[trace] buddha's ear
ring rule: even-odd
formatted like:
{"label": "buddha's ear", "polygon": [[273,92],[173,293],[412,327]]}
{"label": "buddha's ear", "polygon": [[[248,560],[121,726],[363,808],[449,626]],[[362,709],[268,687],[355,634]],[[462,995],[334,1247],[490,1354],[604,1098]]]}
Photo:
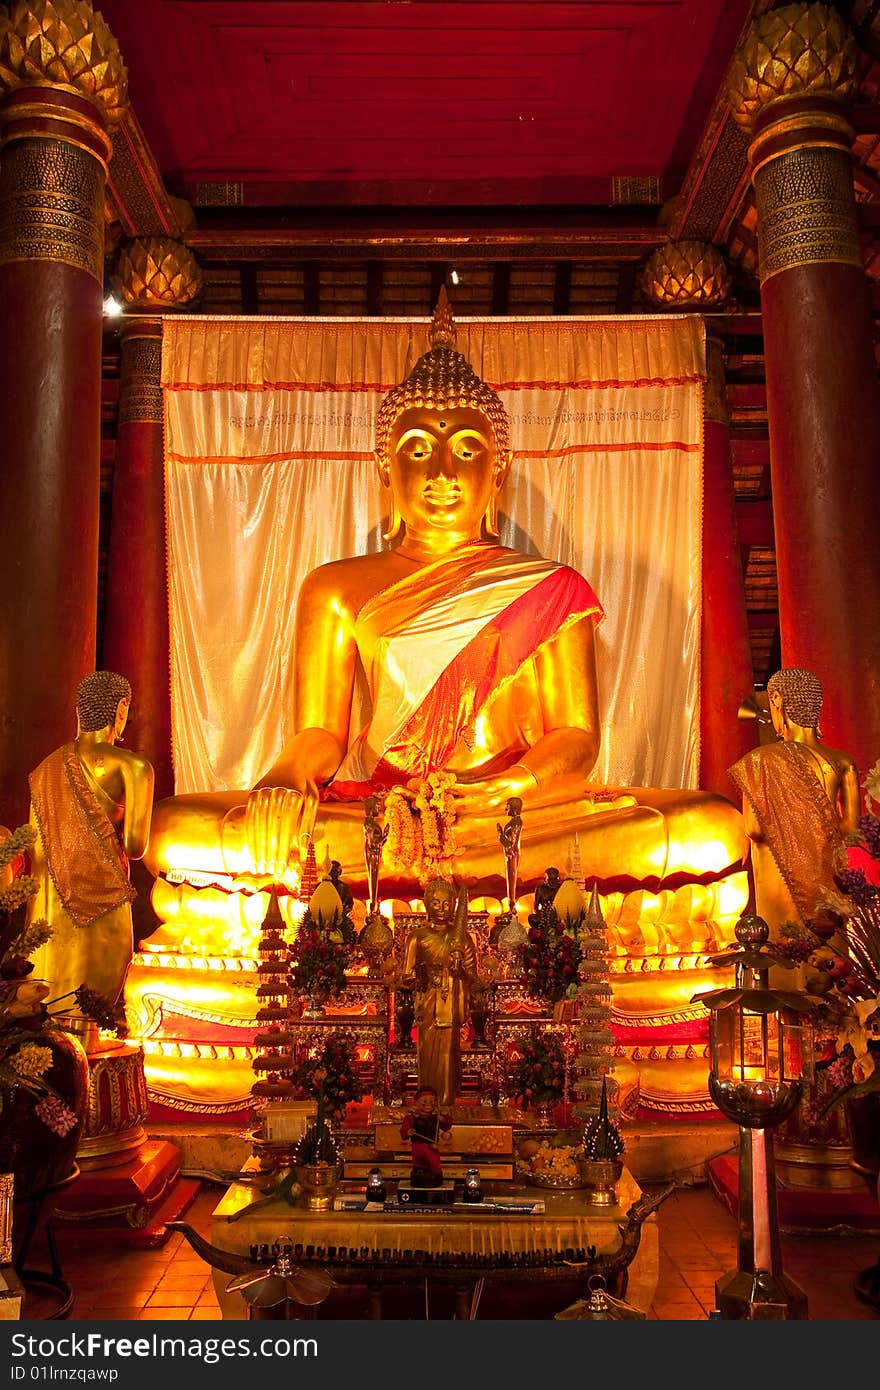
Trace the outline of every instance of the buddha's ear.
{"label": "buddha's ear", "polygon": [[495,465],[495,476],[494,478],[496,489],[500,490],[507,478],[511,466],[513,454],[511,450],[506,450],[498,453]]}
{"label": "buddha's ear", "polygon": [[390,515],[387,529],[383,533],[383,540],[394,541],[400,535],[403,523],[397,506],[397,502],[391,485],[390,472],[386,458],[377,452],[374,456],[382,485],[390,495]]}

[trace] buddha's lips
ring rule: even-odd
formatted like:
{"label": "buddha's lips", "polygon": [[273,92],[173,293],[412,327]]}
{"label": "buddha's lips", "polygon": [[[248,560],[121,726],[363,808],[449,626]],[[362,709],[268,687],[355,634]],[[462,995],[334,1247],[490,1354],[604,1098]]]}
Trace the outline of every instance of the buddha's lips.
{"label": "buddha's lips", "polygon": [[461,489],[456,485],[446,487],[430,484],[423,489],[422,496],[424,500],[437,504],[446,504],[458,500],[461,495]]}

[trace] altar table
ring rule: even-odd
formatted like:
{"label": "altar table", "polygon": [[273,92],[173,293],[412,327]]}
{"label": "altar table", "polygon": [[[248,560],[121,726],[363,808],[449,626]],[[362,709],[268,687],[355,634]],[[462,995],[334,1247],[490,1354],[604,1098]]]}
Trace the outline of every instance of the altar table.
{"label": "altar table", "polygon": [[[280,1201],[265,1202],[252,1184],[233,1182],[212,1213],[210,1240],[218,1249],[248,1255],[251,1246],[277,1242],[301,1245],[304,1262],[324,1266],[339,1283],[364,1285],[370,1292],[371,1317],[381,1317],[381,1291],[384,1286],[428,1280],[455,1286],[457,1315],[467,1317],[471,1289],[479,1278],[505,1283],[537,1277],[571,1280],[578,1274],[564,1259],[591,1246],[610,1254],[620,1248],[619,1224],[625,1222],[628,1209],[643,1194],[626,1168],[617,1187],[618,1205],[603,1208],[586,1204],[585,1193],[485,1184],[491,1195],[545,1200],[545,1214],[531,1215],[461,1212],[411,1213],[355,1211],[308,1211]],[[659,1273],[659,1240],[656,1212],[643,1221],[639,1248],[628,1268],[626,1299],[646,1313],[654,1296]],[[223,1318],[245,1318],[248,1312],[242,1296],[225,1292],[231,1276],[214,1269],[214,1285]],[[560,1290],[560,1310],[566,1304],[565,1290]],[[322,1263],[322,1252],[333,1252]]]}

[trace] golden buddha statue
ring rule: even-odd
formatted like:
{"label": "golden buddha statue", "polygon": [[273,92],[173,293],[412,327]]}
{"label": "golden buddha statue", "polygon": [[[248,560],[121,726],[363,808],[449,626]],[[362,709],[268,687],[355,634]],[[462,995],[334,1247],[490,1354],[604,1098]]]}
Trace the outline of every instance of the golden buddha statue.
{"label": "golden buddha statue", "polygon": [[856,833],[861,809],[857,769],[850,755],[823,744],[818,730],[824,694],[820,681],[812,672],[799,668],[782,668],[767,683],[768,710],[777,739],[747,752],[729,771],[742,793],[745,828],[749,838],[757,911],[776,933],[786,923],[805,922],[823,905],[833,905],[840,894],[834,882],[835,857],[848,834]]}
{"label": "golden buddha statue", "polygon": [[[28,905],[27,924],[45,918],[53,934],[34,956],[35,975],[46,980],[54,997],[64,996],[84,984],[117,1002],[133,953],[131,902],[136,895],[129,879],[129,860],[142,858],[149,839],[154,779],[152,764],[138,754],[118,746],[127,722],[131,693],[129,681],[110,671],[93,671],[80,682],[76,696],[77,738],[50,753],[30,775],[31,810],[29,822],[37,835],[32,853],[32,871],[39,889]],[[77,1010],[70,1000],[71,1016]]]}
{"label": "golden buddha statue", "polygon": [[468,897],[464,888],[457,893],[454,885],[443,879],[433,879],[424,890],[425,923],[412,929],[406,938],[402,972],[402,985],[414,987],[418,1033],[418,1070],[419,1086],[433,1088],[441,1105],[453,1105],[459,1087],[461,1063],[461,1030],[468,1017],[470,990],[477,982],[476,950],[473,938],[467,930]]}
{"label": "golden buddha statue", "polygon": [[[746,847],[740,812],[724,798],[689,789],[605,789],[588,783],[600,740],[594,626],[604,615],[587,580],[568,567],[499,545],[495,511],[511,462],[507,413],[499,397],[455,348],[455,327],[443,293],[431,329],[431,346],[402,383],[387,394],[378,413],[376,451],[379,476],[392,510],[387,550],[322,564],[307,577],[299,596],[295,628],[294,735],[253,790],[176,796],[157,804],[146,862],[152,873],[203,885],[221,877],[252,889],[290,876],[310,838],[326,847],[359,897],[368,893],[363,851],[364,806],[369,797],[390,788],[429,789],[436,806],[446,798],[447,876],[485,894],[506,892],[496,836],[497,817],[512,797],[522,800],[526,826],[517,870],[524,892],[539,884],[549,863],[564,865],[577,831],[585,871],[605,891],[649,890],[711,883],[740,868]],[[436,857],[420,880],[409,863],[392,855],[390,841],[382,868],[383,897],[419,897]],[[366,687],[369,713],[360,719],[356,697]]]}

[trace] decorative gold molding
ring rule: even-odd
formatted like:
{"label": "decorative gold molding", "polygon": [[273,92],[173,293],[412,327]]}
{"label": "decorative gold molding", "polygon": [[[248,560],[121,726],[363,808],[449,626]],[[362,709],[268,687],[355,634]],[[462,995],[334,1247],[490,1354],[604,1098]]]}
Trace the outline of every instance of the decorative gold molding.
{"label": "decorative gold molding", "polygon": [[94,11],[88,0],[15,0],[8,15],[0,19],[0,90],[12,91],[19,87],[46,86],[74,92],[92,102],[100,109],[107,124],[116,124],[127,107],[127,73],[116,41],[100,12]]}
{"label": "decorative gold molding", "polygon": [[821,96],[846,104],[855,93],[858,76],[858,50],[851,32],[838,12],[823,4],[795,3],[767,12],[753,23],[731,66],[726,88],[733,117],[744,130],[751,131],[757,119],[772,105],[794,97]]}
{"label": "decorative gold molding", "polygon": [[134,238],[124,244],[119,253],[112,282],[126,304],[142,309],[179,309],[191,302],[201,290],[202,274],[193,254],[182,242],[167,237]]}
{"label": "decorative gold molding", "polygon": [[639,277],[639,286],[645,298],[659,308],[696,310],[722,305],[730,291],[730,275],[720,250],[709,242],[698,240],[669,241],[659,247],[650,255]]}
{"label": "decorative gold molding", "polygon": [[658,205],[662,202],[661,182],[658,176],[613,176],[611,180],[611,205]]}
{"label": "decorative gold molding", "polygon": [[763,164],[755,176],[755,187],[759,234],[759,273],[762,284],[777,274],[795,266],[828,262],[859,266],[863,264],[852,184],[852,166],[849,154],[837,147],[810,144],[793,149]]}
{"label": "decorative gold molding", "polygon": [[199,207],[238,207],[244,205],[244,182],[196,182],[194,192],[194,206]]}
{"label": "decorative gold molding", "polygon": [[137,422],[163,423],[163,406],[161,384],[161,368],[162,346],[161,333],[157,336],[141,336],[125,333],[122,342],[118,425]]}
{"label": "decorative gold molding", "polygon": [[104,227],[103,222],[104,170],[94,154],[66,140],[48,139],[16,140],[4,148],[0,177],[0,262],[43,260],[65,263],[85,271],[103,284]]}

